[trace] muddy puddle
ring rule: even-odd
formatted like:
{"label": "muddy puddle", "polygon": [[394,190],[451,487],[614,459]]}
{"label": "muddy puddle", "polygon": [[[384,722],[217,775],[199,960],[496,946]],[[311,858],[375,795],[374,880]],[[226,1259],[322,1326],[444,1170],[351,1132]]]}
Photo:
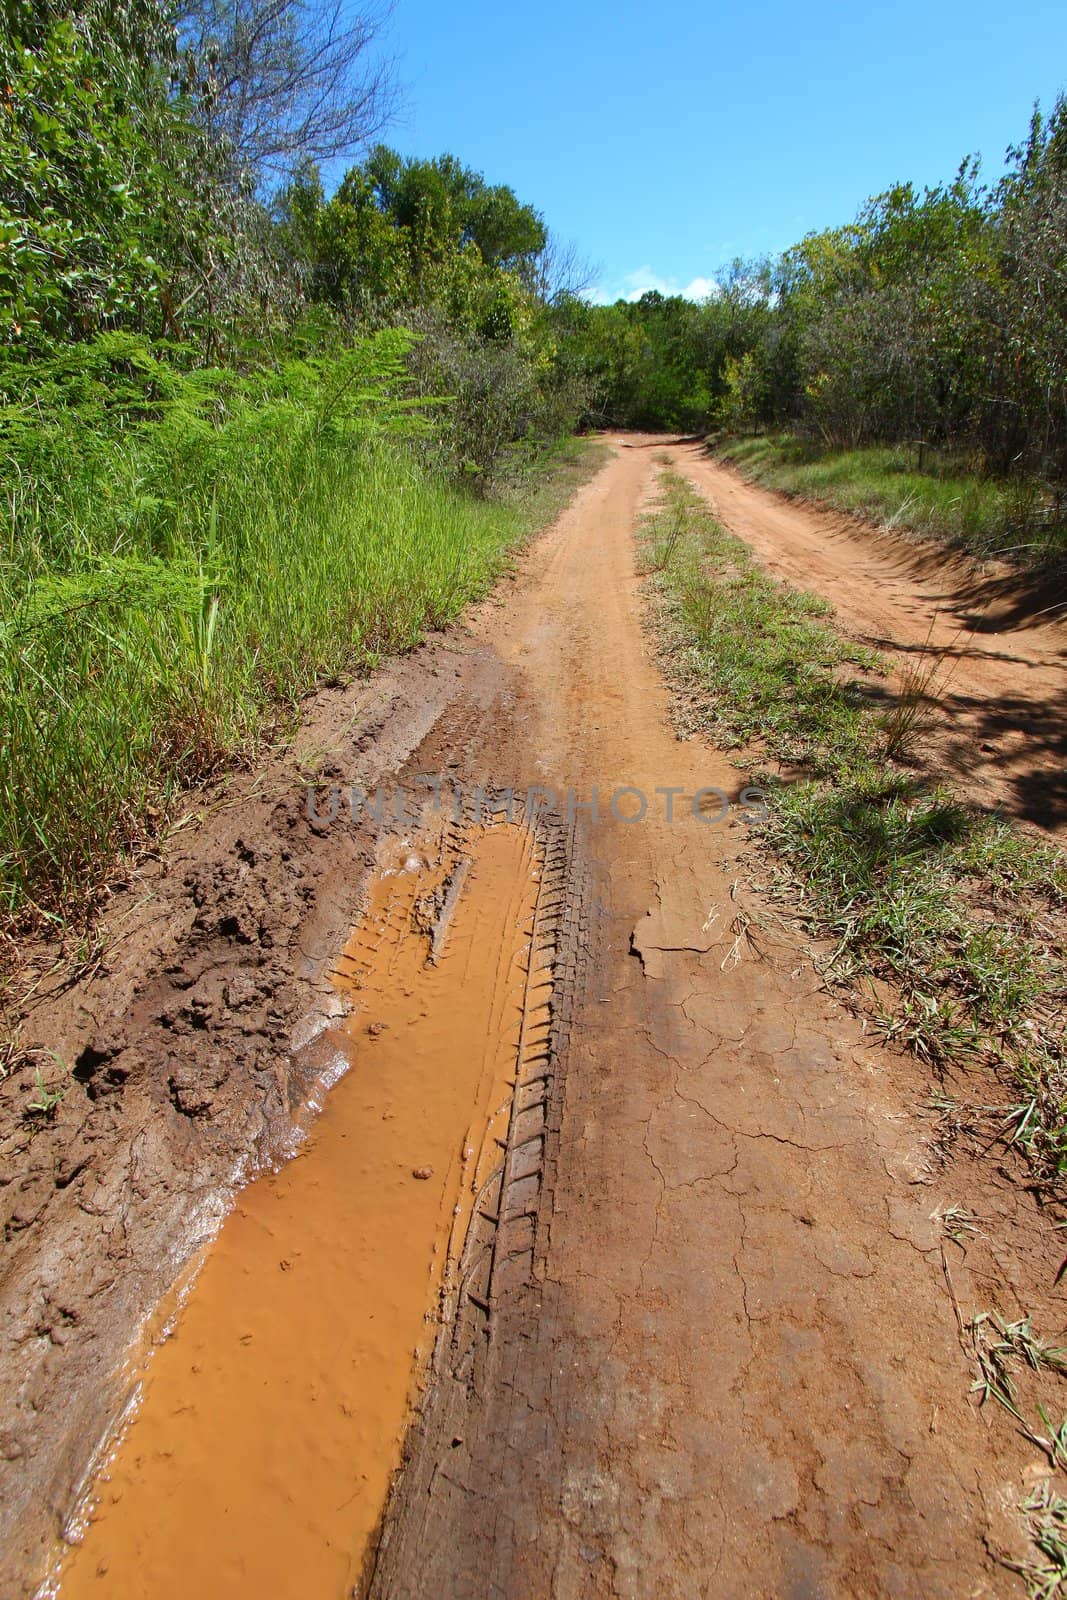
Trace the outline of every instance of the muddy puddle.
{"label": "muddy puddle", "polygon": [[531,954],[541,865],[536,842],[521,826],[446,829],[433,842],[391,840],[364,917],[337,962],[332,981],[352,1007],[335,1032],[348,1064],[298,1153],[280,1171],[257,1179],[241,1193],[167,1332],[145,1364],[135,1416],[94,1486],[91,1509],[51,1591],[63,1597],[270,1597],[333,1600],[358,1585],[400,1449],[422,1362],[430,1354],[442,1292],[448,1290],[474,1199],[499,1165],[518,1059],[539,997]]}

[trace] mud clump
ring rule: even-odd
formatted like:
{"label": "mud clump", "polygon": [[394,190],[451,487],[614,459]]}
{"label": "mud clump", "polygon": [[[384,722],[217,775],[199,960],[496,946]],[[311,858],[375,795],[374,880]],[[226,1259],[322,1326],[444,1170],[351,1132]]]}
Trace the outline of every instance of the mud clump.
{"label": "mud clump", "polygon": [[[21,1019],[25,1064],[0,1084],[0,1224],[7,1247],[0,1293],[0,1408],[6,1421],[0,1458],[0,1593],[32,1595],[71,1508],[90,1451],[124,1401],[123,1352],[182,1264],[218,1226],[237,1184],[286,1150],[320,1071],[312,1048],[291,1050],[294,1028],[326,981],[321,975],[340,930],[351,923],[367,857],[366,842],[355,829],[334,829],[325,840],[308,826],[300,793],[290,781],[269,805],[251,797],[178,842],[165,871],[146,869],[152,891],[130,910],[133,893],[117,899],[125,920],[104,933],[105,956],[91,977],[72,984],[47,950],[37,960],[44,974]],[[42,1062],[59,1095],[45,1116],[25,1110]]]}

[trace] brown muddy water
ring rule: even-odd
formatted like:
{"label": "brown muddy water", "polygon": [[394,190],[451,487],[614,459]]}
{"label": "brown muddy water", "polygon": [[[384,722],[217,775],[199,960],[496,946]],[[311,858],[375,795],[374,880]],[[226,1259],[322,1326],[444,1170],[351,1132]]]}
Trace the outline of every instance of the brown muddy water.
{"label": "brown muddy water", "polygon": [[533,932],[541,862],[531,833],[516,825],[451,830],[431,842],[392,841],[365,914],[338,961],[332,980],[353,1007],[341,1026],[348,1069],[331,1090],[319,1119],[290,1162],[246,1187],[204,1258],[176,1316],[145,1364],[134,1416],[98,1479],[51,1591],[62,1599],[190,1596],[333,1600],[358,1586],[400,1451],[421,1368],[432,1347],[438,1304],[455,1265],[475,1196],[499,1162],[515,1072],[534,997]]}

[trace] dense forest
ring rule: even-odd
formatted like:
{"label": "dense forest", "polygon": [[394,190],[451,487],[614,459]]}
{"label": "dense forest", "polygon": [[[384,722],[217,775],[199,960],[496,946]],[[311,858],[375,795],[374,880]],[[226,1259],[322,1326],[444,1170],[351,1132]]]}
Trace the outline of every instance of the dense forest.
{"label": "dense forest", "polygon": [[[648,293],[636,304],[594,305],[534,206],[450,156],[407,160],[379,141],[393,109],[374,16],[353,17],[338,0],[178,0],[7,0],[0,44],[0,433],[6,525],[0,580],[0,903],[12,919],[49,917],[92,890],[115,850],[138,837],[179,786],[215,769],[322,678],[356,670],[450,617],[489,581],[523,527],[518,491],[558,443],[582,428],[613,425],[740,433],[779,428],[826,447],[905,443],[974,473],[1013,476],[1057,497],[1067,470],[1067,104],[1037,115],[1001,179],[987,187],[970,159],[946,186],[921,192],[906,183],[866,203],[855,223],[808,237],[777,260],[731,266],[703,304]],[[350,163],[330,193],[321,175]]]}

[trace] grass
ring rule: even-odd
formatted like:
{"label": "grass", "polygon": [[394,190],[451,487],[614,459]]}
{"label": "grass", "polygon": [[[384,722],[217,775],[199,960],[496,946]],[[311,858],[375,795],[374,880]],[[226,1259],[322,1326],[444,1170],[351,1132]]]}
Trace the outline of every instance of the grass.
{"label": "grass", "polygon": [[962,1246],[966,1244],[967,1240],[981,1234],[980,1219],[965,1208],[954,1204],[938,1209],[934,1214],[940,1224],[945,1237]]}
{"label": "grass", "polygon": [[681,668],[699,691],[709,727],[724,748],[759,746],[783,761],[821,766],[825,749],[836,739],[852,741],[861,729],[857,714],[862,698],[844,668],[879,670],[877,655],[844,639],[826,621],[831,608],[817,597],[777,585],[753,564],[744,545],[714,522],[705,504],[676,473],[663,472],[664,503],[644,532],[644,570],[660,575],[674,600],[684,653]]}
{"label": "grass", "polygon": [[1023,480],[1000,480],[971,472],[930,452],[920,472],[916,447],[871,447],[848,450],[829,450],[786,433],[722,440],[716,450],[755,481],[785,493],[821,501],[882,527],[904,529],[951,542],[983,557],[999,556],[1034,565],[1067,556],[1067,527],[1048,522],[1048,508],[1039,485]]}
{"label": "grass", "polygon": [[321,682],[370,670],[386,654],[408,649],[486,590],[519,540],[551,516],[585,460],[581,447],[567,448],[507,497],[474,499],[427,472],[406,435],[421,430],[396,394],[404,336],[389,332],[330,362],[300,362],[252,381],[219,374],[178,375],[130,339],[114,348],[107,373],[64,371],[29,404],[10,406],[0,437],[9,491],[0,551],[0,926],[10,941],[31,926],[64,924],[90,908],[120,854],[159,827],[182,789],[252,751],[258,738],[292,720],[301,697]]}
{"label": "grass", "polygon": [[1063,1020],[1067,981],[1062,952],[1067,896],[1067,855],[960,800],[944,787],[924,782],[899,759],[904,738],[892,718],[875,713],[851,673],[879,669],[878,660],[835,633],[823,604],[766,577],[683,478],[665,472],[663,502],[642,530],[646,565],[659,598],[668,667],[684,691],[687,719],[734,749],[770,796],[769,813],[760,830],[774,862],[771,889],[816,934],[833,942],[827,972],[863,996],[882,1032],[937,1067],[989,1064],[1010,1087],[1011,1105],[1002,1109],[1002,1137],[1026,1152],[1041,1178],[1058,1183],[1067,1173],[1067,1057]]}
{"label": "grass", "polygon": [[44,1079],[42,1071],[39,1066],[35,1071],[35,1082],[34,1093],[26,1103],[26,1111],[31,1115],[50,1116],[65,1096],[66,1085],[59,1088],[49,1088]]}
{"label": "grass", "polygon": [[992,1397],[1021,1422],[1014,1371],[1021,1365],[1036,1373],[1046,1370],[1058,1376],[1067,1375],[1067,1352],[1035,1336],[1029,1316],[1008,1324],[995,1313],[982,1313],[967,1325],[980,1375],[972,1387],[972,1392],[978,1393],[982,1403]]}
{"label": "grass", "polygon": [[1043,1559],[1023,1564],[1010,1563],[1011,1569],[1018,1572],[1026,1581],[1031,1600],[1058,1600],[1067,1594],[1067,1503],[1052,1487],[1047,1480],[1036,1487],[1020,1508],[1026,1520],[1029,1534]]}
{"label": "grass", "polygon": [[[975,1364],[978,1375],[970,1390],[983,1406],[991,1398],[1014,1419],[1023,1438],[1042,1452],[1052,1473],[1067,1470],[1067,1417],[1058,1425],[1053,1422],[1045,1405],[1037,1401],[1036,1410],[1043,1432],[1026,1418],[1019,1382],[1021,1375],[1062,1380],[1067,1374],[1067,1351],[1037,1336],[1029,1316],[1010,1322],[993,1312],[982,1313],[963,1323],[946,1261],[945,1270],[956,1311],[961,1344]],[[1024,1578],[1032,1600],[1049,1600],[1067,1594],[1067,1505],[1047,1478],[1038,1484],[1020,1508],[1026,1532],[1041,1557],[1019,1560],[1002,1553],[999,1558],[1003,1565]],[[947,1224],[952,1208],[943,1218]]]}

